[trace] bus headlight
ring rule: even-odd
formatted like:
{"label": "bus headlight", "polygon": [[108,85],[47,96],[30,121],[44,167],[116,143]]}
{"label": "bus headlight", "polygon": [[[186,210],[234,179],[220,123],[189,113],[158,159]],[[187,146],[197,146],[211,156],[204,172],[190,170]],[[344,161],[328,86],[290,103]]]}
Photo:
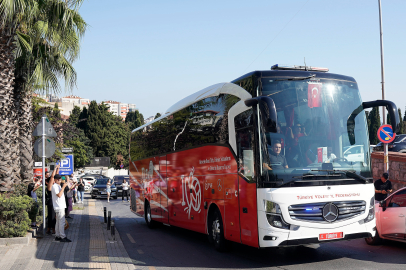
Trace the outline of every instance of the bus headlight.
{"label": "bus headlight", "polygon": [[271,201],[264,200],[264,207],[265,209],[268,222],[271,226],[278,228],[290,230],[290,224],[286,223],[283,219],[281,210],[280,206],[276,203]]}
{"label": "bus headlight", "polygon": [[370,201],[369,210],[367,218],[366,218],[363,220],[359,221],[360,224],[362,224],[372,221],[375,217],[374,198],[374,196],[373,196]]}
{"label": "bus headlight", "polygon": [[282,213],[279,205],[278,204],[271,201],[264,200],[264,203],[265,211],[268,213],[280,214]]}
{"label": "bus headlight", "polygon": [[278,228],[285,229],[289,230],[290,228],[290,224],[286,223],[283,219],[281,215],[271,214],[266,213],[268,214],[266,214],[268,222],[271,226]]}

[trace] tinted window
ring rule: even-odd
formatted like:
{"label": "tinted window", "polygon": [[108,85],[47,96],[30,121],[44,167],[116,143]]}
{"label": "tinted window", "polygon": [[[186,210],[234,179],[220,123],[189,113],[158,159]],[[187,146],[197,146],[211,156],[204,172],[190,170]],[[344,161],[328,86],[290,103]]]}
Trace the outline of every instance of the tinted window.
{"label": "tinted window", "polygon": [[109,179],[98,179],[96,183],[98,184],[96,185],[106,185],[108,180]]}
{"label": "tinted window", "polygon": [[389,205],[391,207],[406,207],[406,190],[401,191],[393,195],[391,201]]}
{"label": "tinted window", "polygon": [[115,176],[113,179],[115,184],[122,184],[122,183],[125,178],[127,182],[129,181],[129,177],[127,176],[128,177],[124,176]]}
{"label": "tinted window", "polygon": [[406,135],[397,135],[394,141],[395,142],[400,142],[404,141],[404,140],[406,137]]}
{"label": "tinted window", "polygon": [[236,116],[234,120],[235,124],[236,132],[237,156],[238,156],[238,173],[245,178],[249,182],[255,181],[254,153],[254,143],[253,120],[253,110],[251,109]]}
{"label": "tinted window", "polygon": [[219,95],[221,96],[207,98],[198,102],[175,113],[158,122],[155,123],[142,130],[132,133],[130,148],[130,156],[133,161],[176,151],[203,146],[207,144],[227,144],[228,140],[228,110],[241,99],[231,95]]}

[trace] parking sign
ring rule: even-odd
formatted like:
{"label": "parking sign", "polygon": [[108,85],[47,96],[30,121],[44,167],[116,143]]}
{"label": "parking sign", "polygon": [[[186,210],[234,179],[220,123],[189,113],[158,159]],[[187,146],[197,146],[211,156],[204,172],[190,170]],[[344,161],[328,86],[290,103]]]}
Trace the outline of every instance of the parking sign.
{"label": "parking sign", "polygon": [[73,174],[74,170],[74,159],[73,155],[66,155],[65,158],[60,161],[60,165],[59,174],[62,175],[69,175]]}

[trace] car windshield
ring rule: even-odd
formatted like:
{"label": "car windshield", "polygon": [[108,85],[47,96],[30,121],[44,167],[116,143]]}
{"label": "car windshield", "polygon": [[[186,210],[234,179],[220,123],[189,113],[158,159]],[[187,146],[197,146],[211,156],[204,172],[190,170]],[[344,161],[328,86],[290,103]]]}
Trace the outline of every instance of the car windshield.
{"label": "car windshield", "polygon": [[112,179],[114,179],[115,184],[122,184],[124,179],[128,182],[129,181],[129,177],[127,176],[116,176]]}
{"label": "car windshield", "polygon": [[[404,142],[406,138],[406,135],[396,135],[395,140],[391,143],[397,143]],[[378,146],[382,146],[383,144],[384,143],[380,142],[376,145]]]}
{"label": "car windshield", "polygon": [[110,179],[98,179],[96,183],[98,185],[106,185],[108,180]]}
{"label": "car windshield", "polygon": [[[272,78],[263,78],[262,83],[262,95],[271,97],[275,103],[278,118],[277,133],[266,132],[264,128],[260,128],[261,139],[260,145],[263,165],[261,173],[261,181],[272,182],[278,186],[283,186],[290,182],[299,182],[303,180],[303,176],[316,175],[324,176],[334,174],[334,179],[349,178],[344,174],[334,173],[334,170],[345,171],[354,171],[358,174],[367,177],[371,177],[369,155],[369,141],[367,135],[367,127],[365,113],[360,110],[361,102],[356,82],[322,79],[316,81],[312,80],[289,81]],[[347,121],[349,117],[357,108],[360,112],[355,118],[355,128],[352,137],[356,140],[351,143],[351,136],[347,129]]]}

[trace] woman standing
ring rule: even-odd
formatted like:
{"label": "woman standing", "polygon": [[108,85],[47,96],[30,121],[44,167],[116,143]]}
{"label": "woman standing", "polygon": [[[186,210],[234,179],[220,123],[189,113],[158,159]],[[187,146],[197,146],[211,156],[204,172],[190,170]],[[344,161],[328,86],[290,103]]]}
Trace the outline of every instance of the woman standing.
{"label": "woman standing", "polygon": [[65,214],[66,218],[68,218],[72,219],[73,218],[69,215],[70,213],[73,209],[73,192],[74,186],[72,180],[68,177],[70,176],[66,176],[66,180],[68,184],[67,188],[68,190],[66,195],[67,201],[67,206]]}
{"label": "woman standing", "polygon": [[107,199],[109,203],[109,200],[111,192],[111,185],[112,185],[110,181],[110,179],[109,179],[106,185]]}
{"label": "woman standing", "polygon": [[85,188],[83,181],[82,177],[81,179],[80,177],[80,182],[79,182],[77,187],[78,193],[78,203],[82,203],[83,205],[84,193],[84,186]]}
{"label": "woman standing", "polygon": [[128,195],[129,197],[128,192],[129,185],[125,179],[124,178],[122,185],[122,201],[124,201],[124,196],[128,197],[127,198],[127,202],[128,200],[129,202]]}
{"label": "woman standing", "polygon": [[31,222],[31,227],[36,227],[36,217],[39,207],[38,207],[36,190],[41,186],[41,179],[37,179],[39,180],[35,183],[30,183],[28,186],[28,188],[27,195],[33,199],[34,201],[34,210],[31,214],[31,220],[35,220]]}

